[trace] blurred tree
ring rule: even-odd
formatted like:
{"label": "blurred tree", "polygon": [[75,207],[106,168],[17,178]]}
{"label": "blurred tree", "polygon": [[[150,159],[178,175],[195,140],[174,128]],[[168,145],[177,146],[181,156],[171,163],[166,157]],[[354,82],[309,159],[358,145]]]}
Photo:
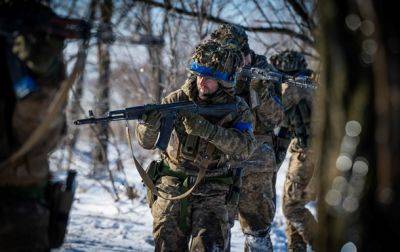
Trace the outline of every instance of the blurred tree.
{"label": "blurred tree", "polygon": [[390,251],[397,246],[400,236],[398,229],[400,225],[400,186],[399,175],[400,159],[398,153],[400,142],[399,128],[400,124],[400,56],[400,31],[396,25],[397,10],[393,2],[373,0],[355,1],[341,1],[323,0],[319,2],[321,23],[319,31],[320,53],[322,57],[323,69],[317,104],[315,132],[315,148],[320,181],[319,222],[319,251],[357,251]]}

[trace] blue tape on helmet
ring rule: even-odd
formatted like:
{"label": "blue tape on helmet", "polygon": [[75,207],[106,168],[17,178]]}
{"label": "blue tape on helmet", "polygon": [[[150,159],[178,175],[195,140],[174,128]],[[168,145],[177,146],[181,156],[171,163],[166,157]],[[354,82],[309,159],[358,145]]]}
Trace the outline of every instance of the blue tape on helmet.
{"label": "blue tape on helmet", "polygon": [[194,72],[202,76],[208,77],[223,81],[230,82],[234,82],[234,76],[231,74],[224,72],[219,71],[213,68],[208,67],[201,65],[200,65],[194,61],[192,61],[189,67],[189,70]]}
{"label": "blue tape on helmet", "polygon": [[233,128],[237,129],[242,132],[253,132],[253,128],[252,123],[242,122],[236,122],[233,126]]}

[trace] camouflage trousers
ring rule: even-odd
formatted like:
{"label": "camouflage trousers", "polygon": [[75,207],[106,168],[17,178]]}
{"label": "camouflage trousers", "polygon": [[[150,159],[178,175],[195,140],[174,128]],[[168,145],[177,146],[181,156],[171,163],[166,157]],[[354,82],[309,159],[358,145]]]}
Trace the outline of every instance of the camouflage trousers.
{"label": "camouflage trousers", "polygon": [[317,224],[315,218],[305,206],[309,202],[315,198],[315,190],[310,182],[313,176],[314,166],[311,162],[309,157],[307,158],[309,151],[295,147],[297,146],[293,141],[290,149],[292,153],[284,186],[283,207],[283,212],[287,220],[287,225],[286,234],[288,241],[288,251],[306,251],[306,243],[313,247],[313,242],[314,232]]}
{"label": "camouflage trousers", "polygon": [[[228,236],[229,230],[228,215],[228,211],[226,203],[226,196],[230,186],[211,183],[205,183],[200,185],[195,191],[187,200],[175,201],[165,200],[161,198],[156,199],[151,208],[153,217],[153,234],[155,242],[155,251],[226,251],[228,246]],[[169,196],[175,196],[182,193],[181,186],[177,178],[166,176],[157,181],[157,186],[162,195]]]}
{"label": "camouflage trousers", "polygon": [[246,238],[245,245],[245,251],[265,251],[272,250],[272,245],[269,239],[269,233],[272,222],[275,215],[276,205],[275,201],[276,195],[275,185],[277,169],[274,152],[268,143],[263,143],[256,149],[250,158],[241,164],[245,170],[240,195],[238,207],[231,207],[230,212],[230,222],[233,227],[233,225],[236,214],[238,214],[239,221],[243,232],[246,236],[250,236],[254,238],[262,237],[266,237],[267,241],[261,242],[263,248],[257,249],[252,248]]}

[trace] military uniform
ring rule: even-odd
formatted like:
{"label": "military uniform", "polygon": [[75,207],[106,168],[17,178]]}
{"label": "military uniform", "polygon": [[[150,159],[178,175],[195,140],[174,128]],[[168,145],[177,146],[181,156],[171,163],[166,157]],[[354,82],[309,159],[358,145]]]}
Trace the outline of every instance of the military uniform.
{"label": "military uniform", "polygon": [[[237,213],[245,238],[245,251],[272,251],[272,244],[269,235],[270,229],[275,213],[276,208],[275,198],[276,194],[275,185],[277,170],[274,148],[274,138],[273,129],[280,124],[284,116],[283,107],[280,100],[281,96],[280,86],[260,81],[255,80],[250,83],[248,81],[239,79],[237,85],[237,94],[245,100],[252,109],[255,128],[254,134],[257,141],[256,149],[250,157],[246,160],[236,165],[245,169],[244,173],[238,206],[231,206],[230,211],[230,222],[233,227],[235,216]],[[239,45],[244,55],[251,54],[251,67],[263,69],[267,69],[271,67],[268,63],[265,56],[255,54],[248,46],[248,39],[244,30],[240,27],[228,25],[221,25],[218,29],[211,34],[211,38],[224,43],[231,43]],[[259,100],[259,104],[251,104],[255,100]],[[254,90],[256,94],[250,92],[250,87]],[[253,99],[252,95],[258,96],[258,99]]]}
{"label": "military uniform", "polygon": [[[162,102],[169,103],[183,101],[194,101],[199,104],[215,104],[234,103],[238,104],[240,113],[231,113],[223,118],[206,117],[207,125],[214,125],[216,130],[209,136],[201,136],[188,134],[184,124],[184,116],[176,123],[168,146],[163,155],[162,166],[173,176],[163,176],[156,181],[156,185],[162,195],[167,196],[175,196],[182,193],[192,184],[199,171],[197,160],[202,160],[208,155],[208,166],[204,181],[194,191],[188,199],[177,201],[166,200],[159,197],[151,205],[153,219],[153,231],[156,251],[188,251],[188,242],[192,241],[189,246],[190,251],[225,251],[227,247],[229,228],[228,216],[227,197],[231,184],[229,180],[230,169],[228,161],[246,159],[254,149],[254,137],[251,129],[245,130],[237,125],[246,125],[251,126],[252,118],[250,111],[246,103],[240,98],[231,94],[227,94],[226,90],[221,88],[206,100],[199,100],[196,84],[196,76],[191,76],[181,88],[165,97]],[[140,145],[147,149],[153,148],[158,136],[158,130],[145,123],[137,125],[136,135]],[[198,123],[202,124],[204,119],[198,118]]]}
{"label": "military uniform", "polygon": [[[40,123],[64,76],[64,69],[62,56],[63,40],[46,34],[29,32],[9,37],[0,35],[0,67],[1,75],[0,124],[0,162],[3,162],[18,150]],[[44,251],[49,249],[48,229],[49,221],[49,212],[44,199],[45,189],[49,176],[49,170],[47,156],[60,138],[65,124],[64,116],[61,114],[52,122],[50,131],[42,141],[32,149],[18,162],[0,170],[0,193],[2,201],[0,205],[0,251]],[[39,90],[21,99],[17,99],[14,90],[6,53],[12,53],[27,67],[29,76],[37,83]],[[35,12],[38,16],[54,15],[50,9],[33,1],[13,3],[5,1],[0,1],[0,16],[18,18],[26,11]]]}
{"label": "military uniform", "polygon": [[[245,251],[272,251],[272,245],[269,236],[270,229],[275,215],[276,207],[275,199],[276,195],[275,185],[278,168],[275,157],[274,146],[274,137],[273,130],[282,120],[284,115],[279,93],[275,91],[277,87],[273,86],[267,92],[267,83],[261,84],[261,89],[256,91],[260,98],[260,103],[258,107],[252,109],[254,119],[255,129],[254,134],[257,141],[257,145],[256,149],[250,158],[240,164],[245,170],[243,179],[241,192],[238,207],[239,220],[243,231],[246,237],[245,246]],[[268,66],[264,56],[252,54],[252,67],[267,68]],[[248,88],[237,94],[251,104],[249,91]]]}
{"label": "military uniform", "polygon": [[[286,112],[285,125],[282,126],[291,128],[295,136],[291,142],[289,148],[291,155],[284,187],[283,206],[283,212],[287,220],[287,225],[286,234],[288,241],[288,251],[307,251],[306,243],[313,246],[314,231],[316,227],[316,221],[312,214],[305,206],[309,202],[315,198],[315,189],[311,183],[314,171],[314,165],[312,162],[311,153],[309,146],[310,126],[313,90],[289,86],[285,84],[283,90],[283,102]],[[271,61],[279,70],[292,72],[295,75],[299,75],[307,66],[303,56],[299,53],[291,51],[285,51],[278,55],[272,57]]]}

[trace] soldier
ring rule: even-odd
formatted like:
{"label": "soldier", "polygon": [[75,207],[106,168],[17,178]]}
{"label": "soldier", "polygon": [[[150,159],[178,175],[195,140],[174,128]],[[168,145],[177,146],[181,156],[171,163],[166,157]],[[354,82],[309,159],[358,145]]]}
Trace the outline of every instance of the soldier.
{"label": "soldier", "polygon": [[[313,90],[289,86],[283,90],[283,102],[285,107],[286,115],[284,128],[288,128],[290,131],[284,130],[282,132],[293,132],[294,137],[290,144],[289,149],[291,155],[287,174],[284,187],[283,207],[283,211],[287,221],[286,235],[288,240],[288,251],[307,251],[307,243],[314,249],[313,238],[313,233],[316,227],[316,220],[305,205],[315,197],[315,192],[310,183],[314,170],[314,166],[311,160],[309,147],[310,141],[310,124]],[[270,62],[279,70],[295,76],[310,75],[311,71],[307,69],[307,64],[305,60],[304,55],[298,52],[287,50],[271,57]],[[290,139],[290,135],[280,135]],[[284,146],[280,149],[286,149]]]}
{"label": "soldier", "polygon": [[[204,118],[199,115],[185,113],[181,115],[175,126],[168,146],[157,169],[160,173],[157,177],[161,177],[155,181],[160,193],[166,196],[175,196],[185,191],[194,181],[199,171],[199,167],[205,165],[207,169],[204,180],[188,199],[177,201],[166,200],[160,197],[156,198],[154,202],[150,202],[153,218],[153,233],[155,241],[155,251],[187,251],[189,246],[189,251],[225,251],[228,245],[227,241],[229,227],[228,218],[227,197],[232,180],[228,160],[241,160],[247,158],[254,149],[254,139],[252,125],[252,116],[246,103],[240,98],[234,94],[234,74],[236,69],[242,62],[242,57],[239,51],[223,47],[214,41],[210,41],[199,44],[195,49],[189,69],[193,74],[180,89],[170,94],[163,99],[162,103],[170,103],[189,100],[201,104],[214,104],[237,103],[240,109],[239,113],[231,113],[222,118]],[[147,114],[142,123],[138,124],[136,131],[137,138],[141,146],[147,149],[154,148],[160,128],[160,113],[155,112]]]}
{"label": "soldier", "polygon": [[[30,29],[19,30],[10,23],[2,23],[0,27],[0,74],[1,78],[0,107],[0,163],[4,164],[12,154],[17,151],[39,125],[64,76],[64,69],[62,53],[64,44],[62,38],[43,33],[36,32]],[[45,188],[49,178],[49,170],[47,155],[60,139],[65,122],[63,114],[59,113],[58,117],[51,121],[50,129],[43,139],[26,153],[23,158],[4,167],[0,166],[0,195],[1,199],[0,210],[0,251],[46,251],[50,250],[49,231],[49,217],[50,213],[45,200]],[[55,16],[51,9],[37,1],[0,1],[0,21],[22,19],[28,14],[42,18]],[[12,30],[3,30],[4,27]]]}
{"label": "soldier", "polygon": [[[271,226],[275,213],[275,184],[277,169],[274,148],[274,137],[273,130],[280,123],[283,118],[283,108],[280,102],[280,86],[273,85],[264,81],[255,80],[251,82],[239,79],[237,83],[237,92],[239,96],[246,100],[252,109],[255,127],[254,134],[257,141],[256,149],[250,158],[239,164],[245,169],[243,178],[238,207],[239,220],[245,237],[245,251],[272,251],[272,244],[269,234]],[[219,41],[222,43],[230,43],[237,44],[245,57],[245,64],[254,67],[265,69],[270,67],[265,57],[254,53],[249,47],[248,42],[248,38],[244,30],[238,26],[226,25],[222,25],[211,34],[211,39]],[[232,226],[236,213],[236,207],[232,206],[230,213],[230,221]],[[258,101],[258,104],[252,101]]]}

